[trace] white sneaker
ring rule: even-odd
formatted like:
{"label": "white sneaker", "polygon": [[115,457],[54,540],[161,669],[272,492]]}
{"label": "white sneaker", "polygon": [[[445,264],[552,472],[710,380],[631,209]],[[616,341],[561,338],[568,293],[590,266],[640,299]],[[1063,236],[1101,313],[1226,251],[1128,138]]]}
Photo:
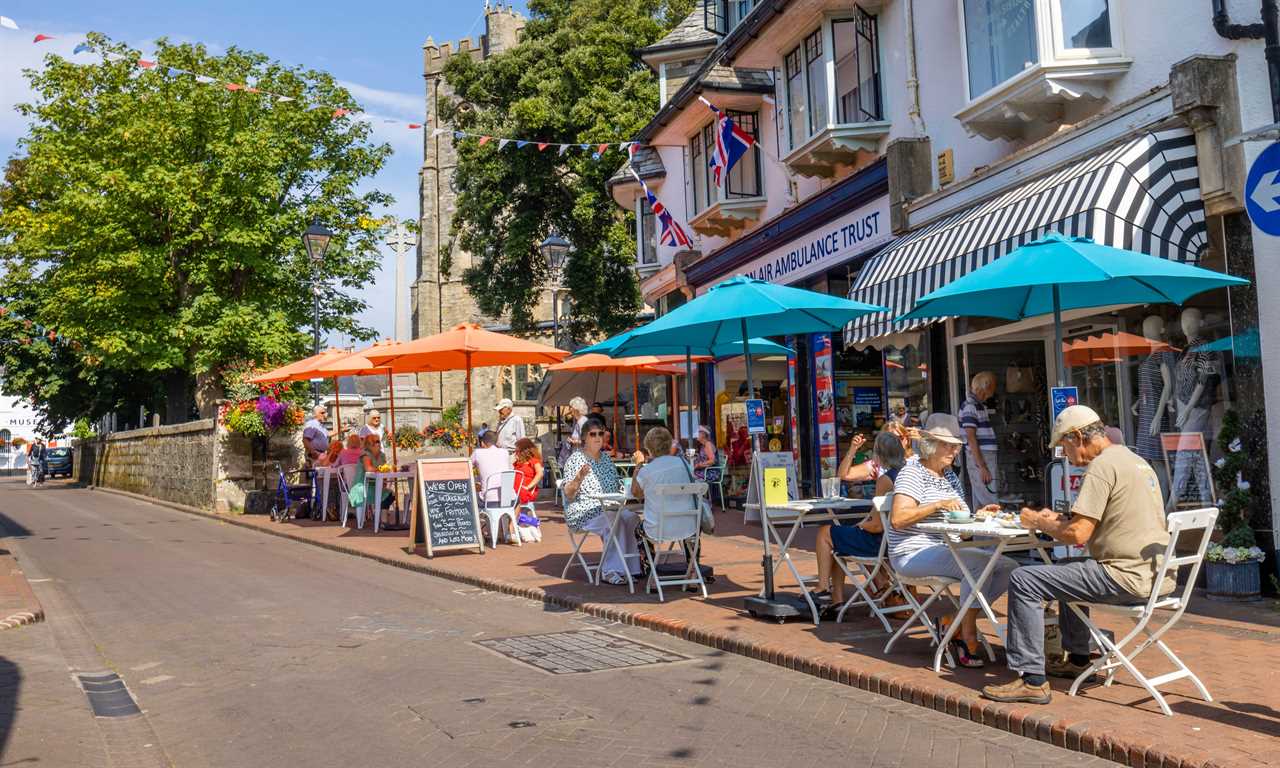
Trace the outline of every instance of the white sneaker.
{"label": "white sneaker", "polygon": [[626,579],[623,574],[616,572],[604,573],[603,580],[606,582],[613,585],[621,585],[626,583]]}
{"label": "white sneaker", "polygon": [[543,539],[542,533],[540,527],[534,527],[530,529],[533,533],[534,541],[540,543]]}

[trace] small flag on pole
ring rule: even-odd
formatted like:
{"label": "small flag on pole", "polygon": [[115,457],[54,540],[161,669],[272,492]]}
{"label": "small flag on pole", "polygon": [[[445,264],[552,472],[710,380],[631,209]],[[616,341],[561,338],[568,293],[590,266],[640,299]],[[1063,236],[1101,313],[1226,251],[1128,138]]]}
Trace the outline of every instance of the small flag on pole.
{"label": "small flag on pole", "polygon": [[0,16],[0,27],[6,28],[17,31],[20,29],[16,22],[10,18],[5,16]]}
{"label": "small flag on pole", "polygon": [[659,243],[674,247],[691,247],[691,242],[684,230],[650,190],[636,172],[632,168],[631,173],[641,185],[652,210],[660,224]]}
{"label": "small flag on pole", "polygon": [[699,97],[717,116],[717,129],[715,135],[715,145],[709,160],[709,165],[712,169],[715,183],[720,186],[731,169],[754,144],[756,139],[739,127],[723,110],[719,110],[704,98]]}

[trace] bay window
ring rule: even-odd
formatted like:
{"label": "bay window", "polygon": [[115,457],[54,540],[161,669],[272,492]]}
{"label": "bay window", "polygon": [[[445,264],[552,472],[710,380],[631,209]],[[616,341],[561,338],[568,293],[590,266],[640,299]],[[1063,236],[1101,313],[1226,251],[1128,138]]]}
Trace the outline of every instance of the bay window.
{"label": "bay window", "polygon": [[963,0],[964,24],[970,95],[975,97],[1018,74],[1038,62],[1036,31],[1035,0]]}
{"label": "bay window", "polygon": [[782,60],[785,85],[786,133],[788,149],[793,150],[804,144],[812,137],[835,126],[863,124],[883,120],[876,18],[855,5],[852,14],[830,18],[803,38]]}
{"label": "bay window", "polygon": [[759,158],[759,135],[758,114],[731,110],[725,111],[739,128],[756,139],[756,143],[737,161],[729,172],[722,188],[717,185],[709,162],[715,147],[717,123],[713,120],[692,138],[690,147],[691,167],[693,178],[693,209],[695,214],[722,200],[757,197],[762,195]]}

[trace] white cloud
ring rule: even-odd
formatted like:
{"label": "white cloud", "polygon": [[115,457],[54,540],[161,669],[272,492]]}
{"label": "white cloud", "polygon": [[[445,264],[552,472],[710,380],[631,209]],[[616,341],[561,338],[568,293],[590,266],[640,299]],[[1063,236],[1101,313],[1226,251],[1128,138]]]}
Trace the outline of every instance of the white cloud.
{"label": "white cloud", "polygon": [[371,113],[384,112],[393,117],[411,122],[422,122],[425,114],[425,96],[385,90],[347,81],[339,81],[338,85],[347,89],[366,111]]}

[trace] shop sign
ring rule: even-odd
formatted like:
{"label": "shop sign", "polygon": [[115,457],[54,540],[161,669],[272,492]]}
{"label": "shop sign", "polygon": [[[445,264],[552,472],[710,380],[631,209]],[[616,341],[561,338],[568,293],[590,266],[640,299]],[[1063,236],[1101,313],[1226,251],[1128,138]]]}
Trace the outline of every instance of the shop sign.
{"label": "shop sign", "polygon": [[765,423],[765,416],[763,400],[759,399],[748,399],[745,403],[748,434],[754,435],[765,434],[766,430]]}
{"label": "shop sign", "polygon": [[1051,410],[1052,412],[1051,421],[1056,421],[1057,417],[1068,407],[1078,404],[1078,388],[1074,386],[1068,386],[1064,387],[1055,387],[1051,388]]}
{"label": "shop sign", "polygon": [[[734,275],[743,275],[778,284],[789,284],[836,266],[868,250],[884,244],[891,238],[888,199],[886,195],[873,202],[844,214],[816,229],[776,248],[735,270]],[[699,288],[699,293],[703,292],[730,275],[725,275]]]}

